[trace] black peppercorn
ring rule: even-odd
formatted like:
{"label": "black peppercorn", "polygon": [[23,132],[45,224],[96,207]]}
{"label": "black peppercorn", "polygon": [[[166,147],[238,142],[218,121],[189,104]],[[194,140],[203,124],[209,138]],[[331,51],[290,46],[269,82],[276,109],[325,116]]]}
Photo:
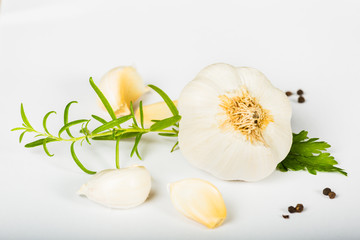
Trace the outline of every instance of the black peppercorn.
{"label": "black peppercorn", "polygon": [[303,211],[304,207],[302,204],[297,204],[297,206],[295,208],[296,212],[300,212],[299,213]]}
{"label": "black peppercorn", "polygon": [[291,91],[287,91],[286,94],[286,96],[291,96],[293,93]]}
{"label": "black peppercorn", "polygon": [[330,192],[328,195],[330,199],[331,199],[335,198],[336,194],[335,192]]}
{"label": "black peppercorn", "polygon": [[289,212],[292,213],[296,212],[296,210],[293,206],[289,206],[288,209]]}
{"label": "black peppercorn", "polygon": [[303,90],[299,89],[297,92],[298,95],[303,95],[304,94]]}
{"label": "black peppercorn", "polygon": [[330,195],[328,194],[332,191],[331,190],[330,188],[326,188],[324,189],[323,190],[323,194],[326,195]]}
{"label": "black peppercorn", "polygon": [[305,98],[302,96],[301,95],[298,99],[299,104],[300,103],[304,103],[305,102]]}

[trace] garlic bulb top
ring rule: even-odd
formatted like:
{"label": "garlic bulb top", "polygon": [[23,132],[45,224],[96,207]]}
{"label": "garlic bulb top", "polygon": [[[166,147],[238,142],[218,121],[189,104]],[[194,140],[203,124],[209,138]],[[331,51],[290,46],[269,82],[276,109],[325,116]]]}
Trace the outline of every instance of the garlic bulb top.
{"label": "garlic bulb top", "polygon": [[137,206],[143,203],[148,197],[151,187],[151,175],[145,167],[141,166],[131,166],[131,167],[119,169],[107,169],[99,172],[92,176],[90,180],[81,187],[78,192],[79,195],[85,195],[88,199],[108,207],[125,209]]}
{"label": "garlic bulb top", "polygon": [[123,67],[117,67],[111,70],[104,75],[99,83],[99,87],[109,102],[115,113],[117,117],[118,116],[126,115],[130,113],[130,102],[134,103],[139,97],[145,93],[147,89],[141,77],[137,72],[135,68],[128,66]]}
{"label": "garlic bulb top", "polygon": [[292,132],[290,123],[291,117],[291,105],[284,92],[274,87],[266,77],[259,71],[253,68],[243,67],[236,67],[226,64],[213,64],[202,70],[181,92],[178,102],[179,113],[182,117],[179,129],[179,142],[180,150],[190,163],[199,168],[209,172],[221,179],[228,180],[236,180],[255,181],[263,179],[274,171],[278,163],[284,159],[289,151],[292,143]]}

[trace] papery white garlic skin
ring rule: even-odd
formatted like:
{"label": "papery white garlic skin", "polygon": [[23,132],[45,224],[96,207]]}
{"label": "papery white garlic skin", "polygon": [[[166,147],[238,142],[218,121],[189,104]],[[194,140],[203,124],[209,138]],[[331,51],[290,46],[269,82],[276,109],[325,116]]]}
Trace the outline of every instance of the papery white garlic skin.
{"label": "papery white garlic skin", "polygon": [[[283,160],[289,152],[292,142],[291,117],[291,105],[284,92],[274,87],[266,77],[259,71],[253,68],[245,67],[235,67],[227,64],[219,63],[208,66],[202,70],[182,91],[178,100],[178,106],[179,112],[182,117],[179,128],[179,147],[186,159],[193,165],[212,174],[221,179],[230,180],[258,181],[270,175],[276,168],[277,164]],[[221,96],[242,96],[244,91],[259,102],[262,108],[267,110],[269,114],[269,120],[261,131],[263,142],[251,142],[240,132],[225,124],[228,119],[221,105],[223,104]]]}
{"label": "papery white garlic skin", "polygon": [[215,186],[208,182],[204,180],[192,178],[182,180],[169,184],[169,191],[172,202],[176,209],[186,216],[204,225],[209,228],[214,228],[220,226],[226,218],[226,207],[223,199],[220,192]]}
{"label": "papery white garlic skin", "polygon": [[[102,92],[109,102],[115,113],[117,117],[118,116],[126,115],[130,113],[130,102],[134,103],[137,99],[147,91],[147,89],[141,77],[138,73],[134,67],[126,66],[121,66],[110,70],[100,79],[99,87]],[[100,100],[99,103],[103,107],[104,107]]]}
{"label": "papery white garlic skin", "polygon": [[151,175],[145,167],[141,166],[131,166],[131,167],[119,169],[107,169],[99,172],[92,176],[90,180],[79,189],[78,194],[86,196],[89,199],[110,208],[118,208],[125,209],[137,206],[143,203],[147,198],[150,192],[151,186]]}

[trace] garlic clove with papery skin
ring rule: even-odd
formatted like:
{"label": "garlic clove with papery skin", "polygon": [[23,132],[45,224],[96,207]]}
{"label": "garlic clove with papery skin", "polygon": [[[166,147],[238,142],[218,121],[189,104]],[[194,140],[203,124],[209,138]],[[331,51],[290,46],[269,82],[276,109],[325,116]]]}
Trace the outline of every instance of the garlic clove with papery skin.
{"label": "garlic clove with papery skin", "polygon": [[179,112],[182,117],[179,124],[179,146],[182,153],[191,164],[214,175],[222,180],[233,180],[258,181],[270,175],[276,168],[277,164],[286,157],[290,149],[292,142],[291,117],[292,113],[290,103],[284,92],[274,87],[266,77],[259,71],[253,68],[245,67],[236,67],[226,64],[221,63],[211,65],[202,70],[182,91],[178,100],[178,106]]}
{"label": "garlic clove with papery skin", "polygon": [[131,167],[119,169],[107,169],[97,173],[86,183],[79,188],[78,194],[86,196],[89,199],[104,206],[112,208],[118,208],[125,209],[135,207],[143,203],[147,198],[150,192],[151,186],[151,175],[145,167],[141,166],[131,166]]}
{"label": "garlic clove with papery skin", "polygon": [[226,217],[226,207],[224,201],[220,192],[215,186],[208,182],[204,180],[192,178],[182,180],[169,184],[169,191],[171,200],[176,209],[187,217],[196,221],[204,225],[209,228],[214,228],[220,226],[224,221]]}
{"label": "garlic clove with papery skin", "polygon": [[[143,81],[141,77],[137,72],[135,68],[128,66],[121,66],[110,70],[100,79],[99,87],[102,92],[109,102],[115,113],[117,117],[129,114],[130,112],[130,103],[133,103],[148,90]],[[99,103],[105,110],[105,108],[99,99]]]}
{"label": "garlic clove with papery skin", "polygon": [[[172,112],[170,110],[165,102],[159,102],[153,104],[145,105],[143,106],[144,124],[145,128],[149,127],[153,124],[152,120],[161,120],[173,116]],[[140,111],[138,107],[135,112],[135,116],[137,121],[140,122]],[[177,106],[177,99],[172,102]]]}

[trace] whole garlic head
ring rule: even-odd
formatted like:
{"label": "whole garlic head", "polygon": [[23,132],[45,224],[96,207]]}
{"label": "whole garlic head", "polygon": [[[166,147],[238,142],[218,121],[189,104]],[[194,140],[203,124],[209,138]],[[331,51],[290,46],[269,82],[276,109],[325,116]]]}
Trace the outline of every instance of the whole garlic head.
{"label": "whole garlic head", "polygon": [[243,67],[236,67],[222,63],[211,65],[202,70],[182,91],[178,100],[179,113],[182,117],[179,128],[179,142],[180,150],[189,162],[195,166],[211,173],[220,179],[254,181],[260,180],[271,174],[279,163],[285,158],[289,151],[292,143],[291,116],[291,105],[284,92],[274,87],[266,77],[259,71],[253,68]]}
{"label": "whole garlic head", "polygon": [[150,192],[151,186],[151,178],[150,174],[144,166],[132,166],[131,167],[119,169],[109,169],[101,171],[92,176],[90,180],[79,189],[78,194],[86,196],[89,199],[110,208],[120,208],[125,209],[137,206],[143,203],[147,198]]}
{"label": "whole garlic head", "polygon": [[[134,103],[135,101],[147,91],[147,89],[141,77],[137,72],[135,68],[128,66],[122,67],[117,67],[109,71],[104,75],[100,81],[99,86],[100,89],[105,96],[109,102],[115,113],[117,117],[118,116],[126,115],[130,113],[130,102]],[[101,106],[105,108],[100,100],[99,102]]]}

